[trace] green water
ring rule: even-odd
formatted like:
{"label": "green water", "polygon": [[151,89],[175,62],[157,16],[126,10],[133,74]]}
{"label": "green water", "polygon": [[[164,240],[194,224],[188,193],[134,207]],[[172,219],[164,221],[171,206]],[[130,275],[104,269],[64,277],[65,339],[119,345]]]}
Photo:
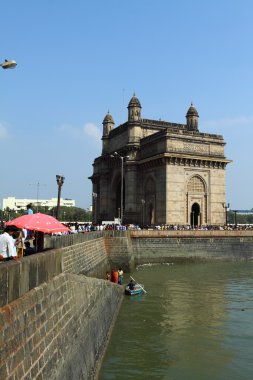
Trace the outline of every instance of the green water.
{"label": "green water", "polygon": [[[132,275],[137,281],[145,285],[148,294],[133,297],[125,296],[100,372],[99,380],[117,379],[150,380],[253,380],[253,262],[236,262],[234,263],[219,263],[141,266]],[[129,280],[129,276],[125,275],[125,282]]]}

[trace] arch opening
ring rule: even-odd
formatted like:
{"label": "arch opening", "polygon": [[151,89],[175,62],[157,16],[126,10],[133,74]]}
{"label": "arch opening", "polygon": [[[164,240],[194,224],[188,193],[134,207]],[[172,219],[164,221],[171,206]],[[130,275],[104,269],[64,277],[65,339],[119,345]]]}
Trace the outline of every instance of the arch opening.
{"label": "arch opening", "polygon": [[191,208],[191,226],[194,227],[200,225],[201,225],[201,218],[200,207],[198,203],[194,203]]}
{"label": "arch opening", "polygon": [[[120,179],[117,184],[116,189],[115,198],[116,202],[115,203],[115,207],[114,211],[115,215],[114,216],[118,218],[120,218],[121,212],[121,179]],[[123,180],[123,212],[125,208],[125,180]]]}

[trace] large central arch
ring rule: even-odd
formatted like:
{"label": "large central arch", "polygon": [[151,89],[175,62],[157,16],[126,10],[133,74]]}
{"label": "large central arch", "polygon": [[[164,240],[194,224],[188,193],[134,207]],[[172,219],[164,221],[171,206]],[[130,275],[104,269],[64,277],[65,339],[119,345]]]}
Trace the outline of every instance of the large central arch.
{"label": "large central arch", "polygon": [[[118,180],[116,188],[115,199],[115,204],[114,213],[115,217],[120,218],[121,212],[121,177],[118,177]],[[125,179],[123,179],[123,212],[125,209]]]}
{"label": "large central arch", "polygon": [[195,226],[207,223],[207,186],[205,181],[199,174],[194,174],[189,180],[187,184],[186,203],[187,211],[186,215],[187,221],[191,226]]}
{"label": "large central arch", "polygon": [[155,217],[156,199],[155,195],[156,193],[156,189],[155,182],[153,178],[149,177],[146,181],[144,188],[145,198],[145,210],[143,210],[144,214],[143,216],[143,220],[145,224],[151,225],[155,224]]}

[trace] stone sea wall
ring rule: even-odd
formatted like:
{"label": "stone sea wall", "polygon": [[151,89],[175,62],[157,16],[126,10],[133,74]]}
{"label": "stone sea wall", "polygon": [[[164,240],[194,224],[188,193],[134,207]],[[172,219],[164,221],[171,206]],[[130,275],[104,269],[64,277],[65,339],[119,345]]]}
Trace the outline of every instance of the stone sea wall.
{"label": "stone sea wall", "polygon": [[103,238],[95,234],[91,240],[91,235],[82,242],[78,242],[73,245],[55,249],[51,249],[47,251],[24,257],[18,261],[11,261],[4,263],[0,263],[0,307],[5,305],[20,297],[35,287],[54,278],[56,276],[63,272],[75,274],[80,274],[93,275],[99,277],[101,271],[104,278],[104,269],[109,267],[108,260],[105,246]]}
{"label": "stone sea wall", "polygon": [[109,332],[115,318],[121,302],[123,289],[119,286],[102,280],[69,274],[62,274],[35,288],[17,300],[0,309],[0,380],[43,379],[48,380],[59,379],[63,380],[76,379],[92,379],[96,371],[96,365],[102,354],[107,341]]}
{"label": "stone sea wall", "polygon": [[141,264],[148,263],[171,262],[201,261],[216,260],[248,260],[253,258],[253,231],[129,231],[117,233],[112,231],[106,235],[106,247],[111,265],[122,265],[125,269],[134,267]]}
{"label": "stone sea wall", "polygon": [[171,262],[220,260],[248,260],[253,258],[253,236],[249,236],[246,234],[233,234],[227,235],[218,231],[215,235],[214,230],[210,233],[204,231],[202,232],[181,234],[179,233],[169,235],[164,233],[159,236],[151,235],[139,237],[137,233],[132,235],[132,243],[135,261],[135,265],[137,265],[149,262]]}
{"label": "stone sea wall", "polygon": [[68,246],[65,242],[53,241],[54,249],[22,258],[18,261],[9,261],[0,265],[0,380],[27,380],[42,379],[47,380],[62,379],[92,379],[106,344],[123,298],[123,288],[115,284],[89,276],[104,278],[105,271],[109,265],[104,240],[99,234],[90,234],[71,241],[73,245]]}
{"label": "stone sea wall", "polygon": [[91,276],[96,276],[105,277],[105,271],[102,272],[102,269],[109,267],[104,238],[100,237],[93,240],[89,240],[84,243],[81,243],[74,245],[68,247],[62,248],[61,252],[63,257],[63,271],[69,273],[90,275]]}
{"label": "stone sea wall", "polygon": [[103,280],[105,273],[109,268],[122,266],[125,272],[131,270],[136,265],[155,262],[176,262],[202,260],[249,260],[253,258],[253,233],[249,231],[123,231],[106,231],[104,232],[57,237],[47,241],[48,251],[23,258],[17,262],[0,263],[0,380],[27,380],[42,379],[46,380],[93,379],[98,364],[101,358],[123,297],[123,287]]}

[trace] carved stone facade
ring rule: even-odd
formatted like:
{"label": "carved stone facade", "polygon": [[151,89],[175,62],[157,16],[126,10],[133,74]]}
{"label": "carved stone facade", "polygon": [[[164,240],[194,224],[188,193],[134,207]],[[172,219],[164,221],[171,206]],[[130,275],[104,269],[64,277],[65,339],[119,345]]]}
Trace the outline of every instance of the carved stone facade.
{"label": "carved stone facade", "polygon": [[168,224],[213,225],[225,223],[226,184],[225,169],[227,164],[232,161],[226,159],[224,155],[225,142],[222,136],[199,132],[198,125],[199,116],[195,107],[191,105],[186,115],[186,124],[180,124],[156,120],[142,119],[141,114],[141,105],[135,94],[128,104],[128,121],[114,129],[114,121],[109,111],[103,121],[102,155],[95,159],[93,166],[93,174],[90,178],[93,185],[93,222],[99,223],[123,216],[123,224],[136,223],[141,225]]}

